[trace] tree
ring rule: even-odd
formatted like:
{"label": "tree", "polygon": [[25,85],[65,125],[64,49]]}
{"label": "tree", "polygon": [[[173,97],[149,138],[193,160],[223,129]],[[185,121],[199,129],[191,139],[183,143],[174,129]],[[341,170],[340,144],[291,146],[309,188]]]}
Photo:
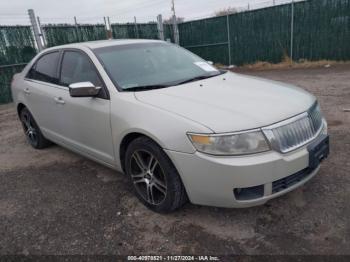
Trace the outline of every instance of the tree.
{"label": "tree", "polygon": [[232,7],[227,7],[229,8],[222,9],[216,12],[215,11],[215,16],[224,16],[236,13],[238,12],[237,9]]}

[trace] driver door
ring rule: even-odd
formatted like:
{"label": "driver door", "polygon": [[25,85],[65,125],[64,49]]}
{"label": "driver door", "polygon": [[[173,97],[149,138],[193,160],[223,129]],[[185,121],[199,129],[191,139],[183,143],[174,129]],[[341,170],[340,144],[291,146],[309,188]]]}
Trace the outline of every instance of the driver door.
{"label": "driver door", "polygon": [[[95,159],[111,165],[115,163],[112,137],[110,121],[110,102],[107,90],[97,70],[90,59],[87,54],[80,50],[72,50],[70,49],[63,52],[59,74],[59,84],[62,88],[55,98],[56,104],[57,115],[59,115],[61,125],[59,132],[62,141],[69,147],[86,155]],[[70,97],[68,85],[79,82],[90,82],[102,88],[98,96],[94,97]]]}

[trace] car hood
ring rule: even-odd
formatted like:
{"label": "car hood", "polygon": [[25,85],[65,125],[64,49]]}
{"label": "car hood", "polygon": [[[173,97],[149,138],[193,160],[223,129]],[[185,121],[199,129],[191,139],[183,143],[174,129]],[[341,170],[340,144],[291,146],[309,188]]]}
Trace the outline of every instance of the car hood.
{"label": "car hood", "polygon": [[300,88],[274,81],[228,72],[222,75],[207,79],[177,86],[155,90],[139,92],[135,92],[136,99],[140,101],[157,107],[176,114],[199,123],[209,128],[216,133],[239,131],[257,128],[269,125],[286,119],[307,111],[315,101],[315,97]]}

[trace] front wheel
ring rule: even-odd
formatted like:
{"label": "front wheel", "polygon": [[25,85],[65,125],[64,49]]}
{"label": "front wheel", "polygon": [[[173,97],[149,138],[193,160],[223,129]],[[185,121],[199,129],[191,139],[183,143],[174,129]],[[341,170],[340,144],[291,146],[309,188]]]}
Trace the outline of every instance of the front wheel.
{"label": "front wheel", "polygon": [[47,147],[52,143],[44,137],[41,132],[40,129],[34,119],[34,118],[30,112],[27,108],[23,108],[20,113],[20,118],[27,140],[32,147],[36,149],[42,149]]}
{"label": "front wheel", "polygon": [[169,158],[162,149],[157,144],[147,137],[141,137],[134,140],[127,148],[125,162],[126,172],[130,177],[133,183],[136,195],[141,202],[147,207],[155,212],[164,213],[169,213],[181,207],[187,200],[186,192],[179,175],[176,169]]}

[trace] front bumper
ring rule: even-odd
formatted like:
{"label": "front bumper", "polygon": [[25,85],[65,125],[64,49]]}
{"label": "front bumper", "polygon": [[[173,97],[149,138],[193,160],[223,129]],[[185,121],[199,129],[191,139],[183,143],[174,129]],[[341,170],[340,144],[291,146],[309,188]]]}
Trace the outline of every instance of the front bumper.
{"label": "front bumper", "polygon": [[[306,146],[295,151],[286,154],[282,154],[274,151],[253,155],[234,157],[221,157],[208,155],[198,152],[190,154],[165,150],[175,165],[181,177],[190,200],[194,204],[231,208],[248,207],[264,204],[269,200],[286,193],[302,185],[317,174],[319,167],[312,170],[288,187],[280,189],[276,192],[272,186],[286,178],[301,172],[309,167],[309,153]],[[239,199],[235,193],[237,189],[257,187],[263,187],[261,196],[250,199]]]}

